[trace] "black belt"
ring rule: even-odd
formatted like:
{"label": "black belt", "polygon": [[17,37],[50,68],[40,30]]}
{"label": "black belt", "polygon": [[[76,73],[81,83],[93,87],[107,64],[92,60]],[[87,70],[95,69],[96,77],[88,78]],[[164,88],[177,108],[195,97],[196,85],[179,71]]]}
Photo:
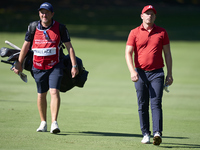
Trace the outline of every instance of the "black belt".
{"label": "black belt", "polygon": [[163,71],[163,68],[156,69],[154,70],[149,70],[151,71],[144,70],[140,68],[136,68],[136,69],[141,70],[145,72],[150,72],[159,71]]}

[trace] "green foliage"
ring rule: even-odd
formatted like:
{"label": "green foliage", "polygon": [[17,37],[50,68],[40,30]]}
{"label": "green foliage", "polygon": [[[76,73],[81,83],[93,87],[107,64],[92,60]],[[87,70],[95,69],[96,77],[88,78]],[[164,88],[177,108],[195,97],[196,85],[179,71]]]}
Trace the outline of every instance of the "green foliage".
{"label": "green foliage", "polygon": [[[173,58],[173,66],[174,84],[169,87],[170,93],[164,92],[163,102],[164,118],[164,122],[163,143],[158,147],[152,145],[154,144],[146,145],[140,143],[142,138],[139,126],[139,120],[137,110],[137,103],[134,85],[131,81],[128,69],[125,62],[124,53],[126,41],[112,41],[89,39],[77,38],[71,37],[73,46],[77,56],[81,58],[85,67],[89,72],[88,80],[83,88],[75,88],[66,93],[61,93],[61,106],[58,121],[61,133],[57,135],[53,135],[48,132],[45,133],[37,133],[36,130],[40,123],[39,113],[38,113],[36,101],[37,96],[35,82],[27,71],[23,72],[28,75],[28,83],[22,82],[20,78],[9,70],[10,66],[0,62],[0,115],[0,149],[4,150],[19,149],[29,150],[36,149],[40,150],[49,149],[91,150],[130,150],[134,149],[141,150],[166,148],[167,149],[183,149],[200,148],[199,128],[200,120],[199,102],[200,90],[199,49],[200,45],[198,42],[172,41],[171,46]],[[1,33],[0,42],[0,47],[8,47],[3,41],[8,40],[21,47],[24,39],[24,33]],[[48,131],[50,130],[50,112],[49,110],[50,98],[48,95],[48,110],[47,114],[48,120]]]}
{"label": "green foliage", "polygon": [[[141,20],[140,15],[142,8],[146,5],[150,3],[146,2],[134,2],[134,5],[128,3],[124,6],[125,5],[100,5],[101,1],[95,1],[96,5],[90,5],[93,1],[89,4],[86,2],[80,1],[80,4],[76,1],[71,2],[72,5],[65,3],[62,0],[55,3],[55,1],[52,3],[54,7],[55,12],[54,19],[61,23],[65,24],[69,30],[71,36],[85,38],[105,39],[114,40],[126,40],[128,34],[130,30],[141,24]],[[169,5],[160,1],[159,2],[153,3],[157,11],[157,18],[155,23],[160,26],[165,28],[168,32],[169,36],[171,40],[182,40],[199,41],[200,30],[199,28],[200,20],[198,19],[200,14],[200,10],[198,6],[190,5]],[[0,32],[26,32],[28,24],[33,21],[39,20],[38,12],[37,10],[42,1],[32,2],[34,1],[18,2],[16,1],[10,5],[0,8]]]}

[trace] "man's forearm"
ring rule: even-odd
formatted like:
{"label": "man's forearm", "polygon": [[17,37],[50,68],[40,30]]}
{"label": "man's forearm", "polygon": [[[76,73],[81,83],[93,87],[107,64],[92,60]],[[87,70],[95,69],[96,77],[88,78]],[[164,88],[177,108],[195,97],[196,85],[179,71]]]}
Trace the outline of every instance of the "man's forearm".
{"label": "man's forearm", "polygon": [[20,54],[18,60],[21,65],[28,51],[30,46],[30,42],[25,41],[20,52]]}
{"label": "man's forearm", "polygon": [[130,72],[130,73],[134,72],[133,58],[132,57],[133,52],[133,48],[129,46],[127,46],[125,52],[125,57],[128,68]]}
{"label": "man's forearm", "polygon": [[172,76],[172,60],[171,53],[169,53],[165,55],[165,59],[167,70],[167,74],[168,76]]}
{"label": "man's forearm", "polygon": [[74,48],[70,48],[69,53],[72,65],[73,66],[77,65],[75,53],[73,49]]}

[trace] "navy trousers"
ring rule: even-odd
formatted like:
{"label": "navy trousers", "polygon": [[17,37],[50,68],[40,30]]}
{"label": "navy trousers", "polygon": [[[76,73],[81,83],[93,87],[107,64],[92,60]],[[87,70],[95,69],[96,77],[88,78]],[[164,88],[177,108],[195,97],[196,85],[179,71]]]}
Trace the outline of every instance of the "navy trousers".
{"label": "navy trousers", "polygon": [[137,68],[136,67],[136,71],[137,71],[139,75],[139,79],[136,83],[135,81],[135,86],[137,94],[138,102],[138,109],[140,121],[140,127],[143,135],[147,134],[151,134],[150,128],[149,115],[149,104],[150,102],[152,116],[153,130],[153,135],[155,132],[159,132],[162,134],[163,127],[163,123],[162,104],[163,89],[164,81],[164,72],[162,68],[160,69],[155,70],[151,71],[145,71],[141,69]]}

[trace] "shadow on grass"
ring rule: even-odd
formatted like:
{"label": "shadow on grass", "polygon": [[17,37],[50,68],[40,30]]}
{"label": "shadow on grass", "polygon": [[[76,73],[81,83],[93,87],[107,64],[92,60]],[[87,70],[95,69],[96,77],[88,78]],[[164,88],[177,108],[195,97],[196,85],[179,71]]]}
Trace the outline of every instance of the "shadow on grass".
{"label": "shadow on grass", "polygon": [[142,135],[138,134],[134,134],[122,133],[118,133],[106,132],[102,132],[88,131],[84,131],[82,132],[69,132],[63,133],[63,132],[60,134],[56,134],[58,135],[62,135],[64,136],[69,135],[73,135],[88,136],[109,136],[124,137],[142,137]]}
{"label": "shadow on grass", "polygon": [[[89,131],[84,131],[82,132],[66,132],[66,135],[65,133],[57,134],[58,135],[66,136],[69,135],[87,136],[102,136],[119,137],[131,137],[142,138],[142,135],[141,134],[137,134],[121,133],[105,132]],[[174,148],[172,149],[180,148],[200,148],[200,145],[196,144],[189,144],[173,143],[164,143],[164,142],[158,147],[163,148]],[[189,137],[178,137],[168,136],[164,136],[161,138],[166,139],[164,138],[175,139],[189,139]]]}
{"label": "shadow on grass", "polygon": [[[60,135],[75,135],[90,136],[109,136],[124,137],[141,137],[139,138],[143,137],[142,134],[136,134],[122,133],[106,132],[89,131],[84,131],[82,132],[68,132],[65,134],[57,134]],[[167,138],[182,139],[190,139],[187,137],[179,137],[165,136],[161,137],[163,138]],[[153,137],[152,135],[151,137]]]}
{"label": "shadow on grass", "polygon": [[142,135],[136,134],[121,133],[117,133],[107,132],[98,132],[92,131],[89,131],[85,132],[79,132],[80,134],[88,136],[109,136],[124,137],[142,137]]}
{"label": "shadow on grass", "polygon": [[[162,143],[162,145],[158,147],[165,148],[175,148],[173,149],[182,148],[192,148],[190,149],[195,148],[200,148],[200,145],[194,144],[188,144],[174,143]],[[168,146],[163,146],[163,145],[167,145]]]}

